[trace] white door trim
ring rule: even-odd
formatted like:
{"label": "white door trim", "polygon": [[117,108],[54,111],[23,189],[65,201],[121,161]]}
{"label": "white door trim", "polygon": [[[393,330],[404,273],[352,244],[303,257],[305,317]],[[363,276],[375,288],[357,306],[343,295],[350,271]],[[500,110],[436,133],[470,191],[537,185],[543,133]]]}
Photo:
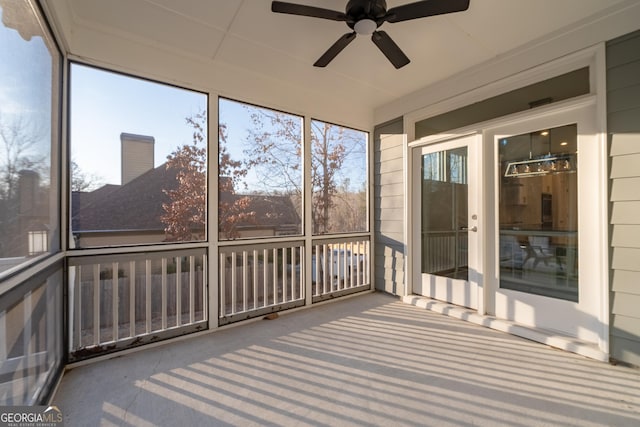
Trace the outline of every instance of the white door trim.
{"label": "white door trim", "polygon": [[[608,257],[607,229],[608,225],[607,204],[607,139],[598,116],[598,100],[596,96],[587,96],[541,111],[497,121],[484,130],[485,168],[494,171],[498,156],[498,148],[495,142],[500,137],[554,127],[577,122],[579,126],[578,132],[579,170],[586,171],[578,174],[579,270],[580,302],[550,301],[549,312],[555,314],[559,311],[568,310],[585,320],[584,328],[580,327],[574,332],[575,337],[598,345],[601,351],[608,354],[609,338]],[[486,283],[487,312],[502,318],[505,314],[495,311],[499,304],[495,299],[508,296],[516,291],[499,290],[498,275],[499,270],[497,249],[499,227],[498,206],[499,184],[496,173],[488,175],[486,217],[495,219],[486,226],[488,238],[484,270],[490,279]],[[519,294],[522,310],[531,309],[537,297]],[[550,326],[541,319],[530,326],[553,329],[568,333]]]}
{"label": "white door trim", "polygon": [[[406,273],[407,283],[405,296],[413,294],[421,280],[420,257],[421,250],[420,243],[420,231],[421,221],[420,212],[421,188],[415,184],[419,161],[422,149],[430,146],[469,138],[469,142],[465,145],[472,147],[473,155],[469,155],[468,174],[470,180],[484,175],[482,169],[483,163],[482,135],[478,132],[466,132],[454,135],[431,136],[408,144],[407,153],[405,157],[405,169],[407,173],[405,182],[406,192],[405,226],[406,246]],[[470,281],[474,283],[475,292],[474,299],[479,314],[485,314],[485,298],[483,290],[483,275],[481,270],[484,263],[482,246],[480,242],[484,241],[484,212],[483,180],[474,183],[477,190],[469,191],[470,205],[476,205],[472,214],[478,215],[476,221],[469,217],[470,227],[475,225],[479,230],[470,237],[470,247],[472,246],[471,241],[477,241],[476,246],[478,250],[470,251],[469,265],[470,269]]]}

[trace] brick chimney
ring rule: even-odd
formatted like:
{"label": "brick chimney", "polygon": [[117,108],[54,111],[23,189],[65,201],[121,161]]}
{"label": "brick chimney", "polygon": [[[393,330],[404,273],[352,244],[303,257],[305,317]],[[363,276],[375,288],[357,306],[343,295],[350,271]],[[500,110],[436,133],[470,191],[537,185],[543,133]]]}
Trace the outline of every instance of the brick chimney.
{"label": "brick chimney", "polygon": [[121,141],[121,185],[125,185],[146,172],[154,168],[154,147],[155,141],[154,137],[134,134],[121,133],[120,137]]}

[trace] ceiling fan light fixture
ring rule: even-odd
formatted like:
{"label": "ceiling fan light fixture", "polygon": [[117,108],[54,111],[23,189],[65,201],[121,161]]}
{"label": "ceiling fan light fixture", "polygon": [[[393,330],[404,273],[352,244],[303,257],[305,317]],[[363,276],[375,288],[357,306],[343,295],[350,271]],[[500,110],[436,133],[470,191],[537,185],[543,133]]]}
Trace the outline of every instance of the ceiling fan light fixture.
{"label": "ceiling fan light fixture", "polygon": [[357,34],[362,35],[371,35],[376,30],[378,26],[374,20],[368,19],[362,19],[356,22],[354,26],[354,30]]}
{"label": "ceiling fan light fixture", "polygon": [[319,67],[325,67],[344,49],[359,35],[367,35],[397,70],[408,64],[410,60],[386,32],[377,29],[385,22],[394,23],[467,10],[469,6],[470,0],[426,0],[416,1],[387,9],[386,0],[347,0],[345,13],[319,7],[281,1],[272,1],[271,10],[276,13],[281,13],[344,22],[352,31],[341,36],[313,65]]}

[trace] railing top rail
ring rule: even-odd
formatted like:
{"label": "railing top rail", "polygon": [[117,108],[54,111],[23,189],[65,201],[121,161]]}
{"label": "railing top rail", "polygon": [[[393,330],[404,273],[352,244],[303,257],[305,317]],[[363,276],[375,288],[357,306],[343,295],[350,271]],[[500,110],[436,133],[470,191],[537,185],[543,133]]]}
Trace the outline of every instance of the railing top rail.
{"label": "railing top rail", "polygon": [[113,255],[139,253],[145,253],[162,252],[178,250],[207,248],[209,244],[204,242],[166,242],[159,244],[146,244],[132,245],[112,246],[88,248],[77,248],[69,249],[66,254],[69,257],[77,257],[103,255]]}
{"label": "railing top rail", "polygon": [[304,240],[299,240],[288,241],[268,242],[238,245],[226,246],[220,246],[219,249],[220,253],[229,253],[242,251],[246,250],[248,251],[270,249],[276,249],[296,247],[300,247],[304,246]]}
{"label": "railing top rail", "polygon": [[327,237],[315,238],[311,241],[313,245],[322,244],[334,244],[347,243],[361,241],[370,241],[372,237],[368,234],[363,234],[359,235],[354,235],[334,237]]}
{"label": "railing top rail", "polygon": [[191,248],[191,249],[149,252],[143,252],[125,253],[109,255],[98,255],[74,257],[68,257],[69,266],[77,266],[94,264],[98,264],[118,262],[143,261],[149,259],[156,259],[189,256],[201,256],[206,254],[206,248]]}

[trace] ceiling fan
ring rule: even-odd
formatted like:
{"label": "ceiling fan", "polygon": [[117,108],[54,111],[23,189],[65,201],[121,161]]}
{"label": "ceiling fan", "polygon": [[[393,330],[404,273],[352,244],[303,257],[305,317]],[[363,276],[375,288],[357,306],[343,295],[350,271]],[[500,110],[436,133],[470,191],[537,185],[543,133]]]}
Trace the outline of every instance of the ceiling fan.
{"label": "ceiling fan", "polygon": [[325,67],[348,45],[354,40],[357,34],[370,35],[373,42],[394,66],[398,69],[408,64],[410,60],[385,31],[376,30],[385,22],[394,23],[437,15],[463,11],[468,9],[470,0],[424,0],[394,7],[387,11],[386,0],[348,0],[345,13],[317,7],[278,1],[272,1],[272,12],[304,16],[345,22],[353,31],[342,35],[313,65],[319,67]]}

